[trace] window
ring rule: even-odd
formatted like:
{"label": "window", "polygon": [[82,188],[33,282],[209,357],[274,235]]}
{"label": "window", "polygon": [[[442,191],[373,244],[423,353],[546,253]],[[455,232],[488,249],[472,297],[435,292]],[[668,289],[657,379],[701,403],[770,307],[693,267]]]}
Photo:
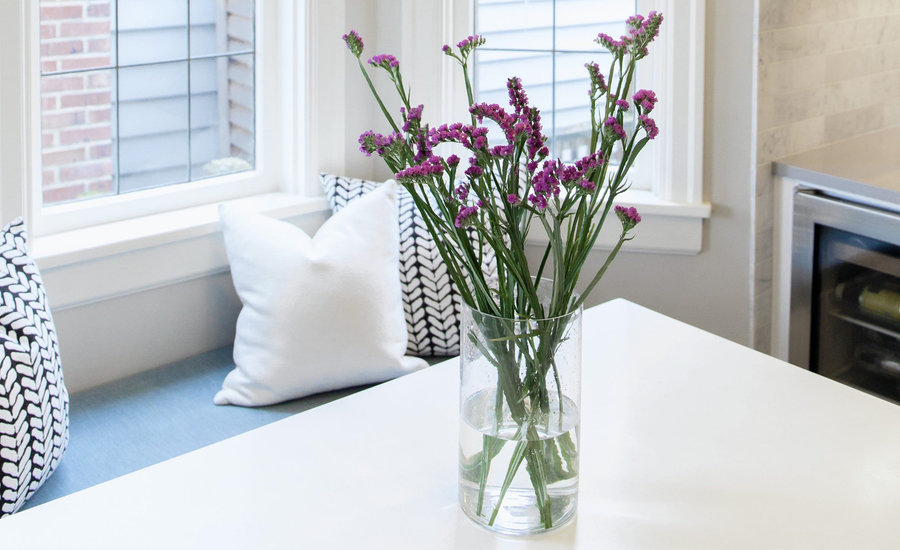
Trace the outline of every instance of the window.
{"label": "window", "polygon": [[77,0],[64,2],[40,0],[40,52],[42,200],[43,206],[125,193],[253,169],[255,155],[254,81],[255,23],[253,0],[156,0]]}
{"label": "window", "polygon": [[[616,37],[624,32],[623,19],[634,13],[662,12],[666,19],[648,57],[640,63],[635,87],[655,90],[660,100],[653,113],[661,134],[645,151],[628,175],[633,185],[621,198],[621,203],[638,206],[644,220],[639,236],[628,245],[631,251],[697,254],[702,248],[703,219],[710,216],[710,205],[703,201],[702,179],[705,6],[704,0],[473,0],[415,17],[417,27],[432,19],[431,34],[449,44],[474,31],[485,35],[488,41],[475,60],[474,86],[483,101],[505,103],[505,79],[512,74],[520,76],[533,103],[541,109],[546,135],[553,137],[554,155],[566,160],[581,158],[585,150],[585,133],[587,76],[583,66],[590,59],[602,64],[603,49],[591,41],[599,31]],[[458,79],[447,61],[442,70],[441,89],[430,93],[453,107],[445,112],[460,120],[466,113]],[[597,246],[610,246],[616,236],[603,232]],[[435,38],[419,38],[415,48],[434,47]]]}
{"label": "window", "polygon": [[[597,62],[602,68],[610,65],[610,55],[592,41],[601,31],[616,37],[625,31],[625,19],[637,12],[636,0],[532,0],[527,2],[504,0],[476,0],[474,7],[475,32],[488,38],[487,44],[478,50],[475,59],[474,87],[477,100],[504,105],[507,101],[506,79],[513,74],[520,77],[533,105],[541,109],[545,133],[550,137],[551,157],[572,162],[589,154],[590,130],[588,89],[590,85],[584,63]],[[641,170],[642,156],[629,173],[634,188],[649,189],[648,169]]]}

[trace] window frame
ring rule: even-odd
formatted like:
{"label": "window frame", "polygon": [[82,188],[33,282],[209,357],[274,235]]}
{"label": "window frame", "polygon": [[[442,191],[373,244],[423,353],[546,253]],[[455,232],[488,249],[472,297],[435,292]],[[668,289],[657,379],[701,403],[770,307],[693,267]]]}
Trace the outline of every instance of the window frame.
{"label": "window frame", "polygon": [[[638,0],[638,11],[645,15],[652,9],[663,13],[665,20],[659,37],[651,47],[651,55],[642,61],[642,70],[651,80],[642,79],[637,86],[655,90],[661,99],[653,113],[661,128],[660,137],[649,144],[641,156],[649,156],[651,168],[656,174],[649,190],[630,189],[620,196],[618,203],[638,208],[644,220],[627,251],[694,255],[702,251],[704,220],[711,216],[711,205],[703,199],[703,138],[705,35],[705,4],[703,0]],[[473,0],[442,0],[440,7],[413,6],[414,0],[403,0],[404,8],[420,10],[416,17],[404,19],[402,27],[403,35],[412,37],[412,43],[403,49],[405,54],[422,51],[439,52],[442,43],[453,43],[472,32],[474,17]],[[419,96],[443,105],[442,120],[465,120],[467,113],[459,68],[448,58],[444,57],[439,85],[420,93],[428,79],[417,79]],[[611,223],[606,225],[594,248],[607,249],[614,246],[618,235]],[[529,241],[538,245],[546,243],[546,235],[529,235]],[[429,21],[432,26],[427,32],[422,29]]]}
{"label": "window frame", "polygon": [[[253,170],[110,196],[46,206],[42,205],[40,70],[40,7],[38,1],[27,2],[20,13],[22,24],[19,37],[23,90],[21,90],[25,120],[21,121],[24,146],[19,157],[24,161],[23,196],[17,201],[29,224],[31,233],[39,237],[178,210],[268,193],[284,192],[293,195],[302,195],[305,190],[292,185],[298,175],[306,173],[307,155],[293,147],[278,147],[273,144],[283,144],[286,137],[298,131],[284,111],[296,113],[298,104],[284,105],[292,95],[302,97],[302,81],[296,78],[298,71],[307,65],[295,47],[282,47],[294,35],[306,36],[309,2],[266,2],[257,0],[254,7],[257,25],[255,51],[255,166]],[[298,138],[291,137],[287,143],[292,145]]]}

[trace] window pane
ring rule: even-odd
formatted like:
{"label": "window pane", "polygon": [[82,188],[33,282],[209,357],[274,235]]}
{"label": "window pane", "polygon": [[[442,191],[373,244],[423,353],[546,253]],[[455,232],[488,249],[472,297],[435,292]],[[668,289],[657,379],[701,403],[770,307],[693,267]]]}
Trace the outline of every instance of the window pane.
{"label": "window pane", "polygon": [[188,61],[125,68],[119,69],[119,159],[120,193],[184,182],[189,180],[188,163],[189,144],[187,83],[188,79]]}
{"label": "window pane", "polygon": [[47,0],[40,0],[40,30],[41,72],[45,74],[66,71],[111,67],[114,63],[114,18],[113,13],[115,4],[114,0],[77,0],[62,2]]}
{"label": "window pane", "polygon": [[191,26],[190,47],[191,56],[203,56],[215,54],[252,51],[254,47],[254,28],[253,24],[254,8],[254,0],[230,0],[226,3],[221,0],[191,0],[190,5]]}
{"label": "window pane", "polygon": [[40,0],[41,52],[41,105],[44,205],[163,186],[224,174],[252,170],[255,164],[255,0]]}
{"label": "window pane", "polygon": [[487,40],[486,47],[509,49],[535,49],[550,50],[553,46],[553,0],[477,0],[475,6],[475,14],[476,33],[484,36]]}
{"label": "window pane", "polygon": [[250,170],[254,163],[254,76],[252,55],[242,55],[191,61],[191,148],[192,180],[206,177]]}
{"label": "window pane", "polygon": [[44,204],[65,202],[115,193],[114,161],[116,157],[114,133],[115,125],[115,113],[112,102],[115,85],[115,71],[103,70],[41,77],[42,192]]}
{"label": "window pane", "polygon": [[602,48],[593,41],[599,33],[603,32],[617,38],[625,32],[624,20],[637,13],[635,0],[555,0],[556,28],[555,49],[569,51],[596,51]]}
{"label": "window pane", "polygon": [[188,8],[188,0],[118,0],[118,62],[120,66],[144,63],[186,59],[188,52],[188,30],[187,26]]}
{"label": "window pane", "polygon": [[551,154],[567,162],[573,161],[589,154],[591,124],[590,119],[590,101],[588,93],[590,85],[588,74],[584,66],[588,62],[594,60],[597,56],[589,54],[556,54],[555,75],[556,93],[554,109],[554,127]]}

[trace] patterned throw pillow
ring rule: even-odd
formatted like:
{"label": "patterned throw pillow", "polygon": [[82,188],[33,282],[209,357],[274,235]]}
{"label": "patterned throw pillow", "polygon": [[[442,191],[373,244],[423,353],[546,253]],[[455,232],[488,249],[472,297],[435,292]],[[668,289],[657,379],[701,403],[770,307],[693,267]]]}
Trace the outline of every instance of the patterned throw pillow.
{"label": "patterned throw pillow", "polygon": [[[400,236],[400,261],[399,270],[408,334],[407,354],[421,357],[455,355],[459,353],[459,343],[460,295],[449,274],[423,219],[410,194],[400,186],[398,192]],[[336,213],[353,201],[375,189],[382,183],[321,173],[322,184],[332,212]],[[486,254],[485,269],[488,275],[496,270],[496,260],[491,252]]]}
{"label": "patterned throw pillow", "polygon": [[16,512],[55,470],[68,442],[68,395],[62,375],[56,331],[38,270],[27,252],[25,227],[22,219],[17,219],[0,232],[0,516]]}

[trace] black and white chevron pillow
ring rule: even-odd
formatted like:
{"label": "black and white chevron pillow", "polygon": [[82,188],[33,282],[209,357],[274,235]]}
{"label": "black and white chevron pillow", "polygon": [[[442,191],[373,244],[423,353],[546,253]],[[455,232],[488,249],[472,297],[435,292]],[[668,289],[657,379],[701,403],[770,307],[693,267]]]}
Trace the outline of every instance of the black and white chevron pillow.
{"label": "black and white chevron pillow", "polygon": [[68,418],[69,400],[62,373],[56,332],[39,272],[27,252],[25,227],[22,219],[17,219],[0,232],[0,349],[0,516],[16,512],[55,470],[68,442]]}
{"label": "black and white chevron pillow", "polygon": [[[459,323],[461,307],[460,295],[449,274],[423,219],[410,194],[400,186],[398,193],[400,236],[400,263],[399,270],[408,334],[407,354],[424,357],[454,355],[459,353]],[[320,174],[326,197],[334,214],[353,201],[373,190],[382,183],[326,174]],[[490,251],[486,256],[485,269],[489,274],[496,271],[496,260]]]}

